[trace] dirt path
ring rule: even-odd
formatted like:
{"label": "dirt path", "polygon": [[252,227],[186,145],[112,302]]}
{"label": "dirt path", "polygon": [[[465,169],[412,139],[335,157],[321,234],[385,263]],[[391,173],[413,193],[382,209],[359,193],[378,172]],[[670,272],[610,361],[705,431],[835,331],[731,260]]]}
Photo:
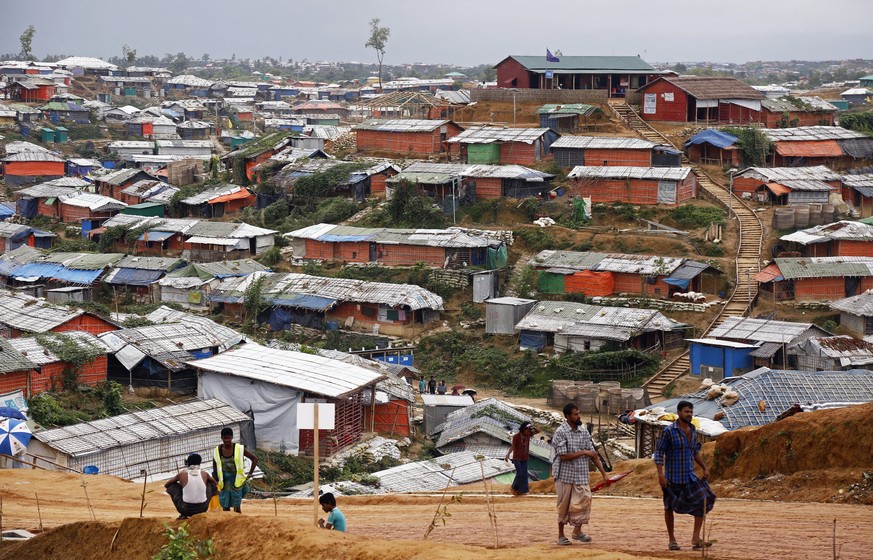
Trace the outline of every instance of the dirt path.
{"label": "dirt path", "polygon": [[[710,518],[712,538],[718,541],[708,558],[724,560],[764,558],[816,559],[831,558],[831,536],[833,520],[837,519],[837,541],[843,560],[869,558],[873,539],[873,523],[869,507],[834,504],[720,500]],[[595,497],[590,531],[597,549],[655,558],[690,558],[691,517],[681,517],[676,531],[684,552],[667,553],[660,502],[655,498]],[[3,497],[3,528],[39,529],[35,494],[39,494],[43,524],[47,528],[90,519],[79,477],[70,475],[27,470],[0,470],[0,493]],[[392,495],[341,498],[341,507],[349,520],[350,534],[376,540],[420,540],[432,519],[439,497]],[[496,497],[500,547],[546,546],[543,551],[557,549],[551,545],[555,536],[552,496],[529,496],[522,498]],[[431,541],[489,547],[493,542],[483,497],[469,494],[447,508],[451,516],[433,531]],[[86,477],[88,492],[98,521],[115,521],[138,516],[142,487],[105,475]],[[278,519],[305,526],[312,517],[311,501],[279,500]],[[175,518],[175,512],[160,484],[150,484],[145,513],[147,517]],[[274,504],[270,499],[245,502],[244,515],[274,518]],[[581,553],[582,544],[573,548]]]}

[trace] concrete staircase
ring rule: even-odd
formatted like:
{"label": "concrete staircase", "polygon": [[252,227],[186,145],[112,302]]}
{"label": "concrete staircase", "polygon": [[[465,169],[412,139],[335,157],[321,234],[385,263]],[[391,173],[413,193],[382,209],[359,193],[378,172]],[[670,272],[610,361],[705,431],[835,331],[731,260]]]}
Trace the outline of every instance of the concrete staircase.
{"label": "concrete staircase", "polygon": [[[683,154],[682,160],[683,166],[689,167],[696,176],[700,191],[711,199],[717,202],[737,218],[739,226],[738,252],[735,259],[736,269],[735,288],[730,298],[707,329],[707,333],[729,317],[737,317],[745,315],[757,294],[757,283],[753,277],[760,269],[763,238],[763,227],[757,215],[745,202],[733,195],[722,185],[716,182],[702,168],[690,163]],[[633,108],[626,103],[624,99],[609,99],[609,106],[629,127],[645,139],[661,144],[672,145],[681,152],[683,147],[674,145],[664,136],[645,122]],[[668,364],[660,371],[644,383],[651,397],[662,396],[666,387],[678,378],[688,373],[690,366],[689,356],[687,351]]]}

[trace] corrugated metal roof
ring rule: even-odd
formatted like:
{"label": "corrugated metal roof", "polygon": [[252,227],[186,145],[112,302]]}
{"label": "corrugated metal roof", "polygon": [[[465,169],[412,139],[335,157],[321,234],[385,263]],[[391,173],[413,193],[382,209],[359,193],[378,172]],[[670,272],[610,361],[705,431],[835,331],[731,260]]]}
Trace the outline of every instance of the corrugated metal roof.
{"label": "corrugated metal roof", "polygon": [[656,69],[637,56],[569,56],[561,55],[557,61],[548,61],[544,55],[535,56],[521,55],[511,55],[507,58],[513,58],[527,69],[538,71],[551,70],[560,73],[659,73]]}
{"label": "corrugated metal roof", "polygon": [[465,89],[455,90],[442,90],[438,89],[433,96],[453,104],[465,105],[471,103],[470,91]]}
{"label": "corrugated metal roof", "polygon": [[311,354],[274,349],[251,343],[242,346],[212,357],[201,360],[189,362],[189,365],[201,370],[236,376],[275,384],[333,398],[340,398],[357,392],[368,386],[383,380],[385,376],[369,369]]}
{"label": "corrugated metal roof", "polygon": [[593,305],[562,301],[540,301],[514,326],[518,330],[559,333],[570,336],[581,336],[599,339],[626,341],[643,332],[669,331],[683,326],[668,318],[657,310]]}
{"label": "corrugated metal roof", "polygon": [[822,181],[806,179],[802,180],[783,180],[778,182],[778,184],[788,188],[792,191],[821,192],[837,191],[837,187],[833,187]]}
{"label": "corrugated metal roof", "polygon": [[873,316],[873,294],[869,291],[862,294],[838,300],[830,303],[830,308],[843,312],[858,316]]}
{"label": "corrugated metal roof", "polygon": [[83,310],[73,309],[62,306],[49,304],[46,300],[34,298],[23,294],[0,289],[0,323],[25,332],[40,333],[47,332],[85,313]]}
{"label": "corrugated metal roof", "polygon": [[777,182],[781,183],[787,180],[807,180],[830,181],[840,180],[842,175],[824,166],[811,166],[809,167],[775,167],[771,168],[759,167],[751,167],[743,170],[736,176],[755,178],[764,182]]}
{"label": "corrugated metal roof", "polygon": [[230,184],[227,184],[207,189],[197,194],[182,200],[181,203],[188,205],[197,205],[206,203],[211,200],[218,197],[235,193],[242,190],[244,188],[237,185]]}
{"label": "corrugated metal roof", "polygon": [[[51,363],[62,361],[49,348],[40,344],[36,337],[21,337],[8,340],[9,344],[34,364],[41,366]],[[81,331],[68,331],[61,333],[54,333],[54,337],[65,339],[81,347],[88,349],[95,349],[104,350],[103,346],[95,336],[89,333]]]}
{"label": "corrugated metal roof", "polygon": [[22,224],[17,224],[5,222],[0,222],[0,238],[8,238],[15,239],[26,235],[33,231],[33,228]]}
{"label": "corrugated metal roof", "polygon": [[81,191],[72,187],[54,186],[45,184],[41,184],[19,190],[16,194],[20,197],[43,198],[67,198],[76,196]]}
{"label": "corrugated metal roof", "polygon": [[74,457],[88,455],[116,447],[133,444],[142,444],[149,441],[176,437],[205,429],[218,429],[225,426],[250,421],[249,417],[217,399],[200,400],[125,414],[95,421],[82,423],[70,426],[36,432],[33,437],[60,452]]}
{"label": "corrugated metal roof", "polygon": [[465,407],[473,404],[474,400],[469,395],[459,395],[461,396],[431,394],[425,393],[420,395],[422,399],[424,406],[444,406]]}
{"label": "corrugated metal roof", "polygon": [[[187,361],[195,360],[192,351],[213,348],[228,348],[242,340],[242,336],[234,331],[226,328],[219,330],[193,322],[171,322],[135,328],[123,329],[102,334],[99,338],[110,348],[117,352],[124,351],[124,345],[131,346],[140,352],[143,357],[148,356],[174,371],[184,369]],[[136,364],[127,364],[129,370]]]}
{"label": "corrugated metal roof", "polygon": [[483,432],[505,442],[511,442],[511,436],[523,422],[531,421],[530,417],[521,413],[507,403],[494,398],[488,398],[452,412],[447,415],[443,424],[438,429],[440,434],[435,446],[440,447],[465,438],[476,433]]}
{"label": "corrugated metal roof", "polygon": [[[858,404],[873,401],[873,371],[866,370],[832,371],[812,372],[761,368],[739,377],[727,378],[723,382],[739,394],[739,400],[731,406],[723,406],[720,400],[706,401],[706,389],[691,394],[661,402],[646,408],[662,407],[673,411],[680,400],[689,400],[694,406],[695,414],[711,419],[718,412],[725,414],[720,421],[729,431],[749,426],[761,426],[775,421],[778,416],[796,404],[807,406],[840,403],[844,405]],[[762,401],[766,406],[760,407]]]}
{"label": "corrugated metal roof", "polygon": [[61,197],[60,204],[86,208],[93,212],[97,212],[119,210],[128,206],[127,204],[118,200],[100,195],[87,193],[78,193],[67,196]]}
{"label": "corrugated metal roof", "polygon": [[3,162],[63,162],[66,160],[46,151],[27,151],[13,154],[9,154],[2,159]]}
{"label": "corrugated metal roof", "polygon": [[54,252],[41,257],[40,261],[43,262],[61,264],[68,268],[80,270],[100,270],[113,265],[125,257],[125,253],[83,253],[61,252]]}
{"label": "corrugated metal roof", "polygon": [[858,138],[865,138],[865,134],[837,126],[804,126],[804,127],[761,129],[761,130],[771,142],[810,141],[833,140],[851,139]]}
{"label": "corrugated metal roof", "polygon": [[842,220],[834,223],[816,226],[795,232],[781,237],[782,241],[789,241],[799,243],[805,245],[826,242],[834,240],[850,240],[873,241],[873,226],[859,222],[849,221]]}
{"label": "corrugated metal roof", "polygon": [[722,323],[711,330],[706,336],[713,338],[719,338],[737,340],[748,340],[760,342],[789,343],[796,338],[811,329],[815,328],[813,324],[749,318],[743,317],[729,317]]}
{"label": "corrugated metal roof", "polygon": [[530,263],[539,268],[562,269],[569,271],[593,270],[607,272],[619,272],[650,275],[670,275],[684,263],[689,262],[695,262],[680,258],[614,253],[581,252],[550,250],[543,250],[534,257]]}
{"label": "corrugated metal roof", "polygon": [[844,276],[873,276],[873,257],[784,257],[775,259],[784,279],[837,277]]}
{"label": "corrugated metal roof", "polygon": [[362,130],[388,132],[430,132],[451,122],[447,120],[406,119],[394,119],[382,120],[375,119],[368,120],[354,127],[353,130]]}
{"label": "corrugated metal roof", "polygon": [[565,115],[578,115],[587,116],[602,111],[599,107],[581,103],[577,103],[573,104],[545,104],[538,109],[538,114]]}
{"label": "corrugated metal roof", "polygon": [[[838,108],[819,97],[809,96],[800,96],[793,98],[787,96],[776,99],[763,99],[761,105],[772,112],[836,112]],[[792,100],[800,100],[798,103]]]}
{"label": "corrugated metal roof", "polygon": [[[762,100],[766,97],[762,93],[736,78],[728,77],[693,76],[665,76],[658,79],[672,84],[700,100]],[[651,82],[639,90],[644,90],[654,82]]]}
{"label": "corrugated metal roof", "polygon": [[147,257],[128,255],[115,264],[115,268],[125,268],[145,270],[157,270],[166,272],[174,269],[182,263],[182,259],[171,257]]}
{"label": "corrugated metal roof", "polygon": [[647,140],[636,138],[610,137],[574,136],[565,136],[558,139],[551,145],[551,149],[562,148],[595,149],[620,149],[649,150],[655,147],[657,144]]}
{"label": "corrugated metal roof", "polygon": [[268,302],[298,295],[310,295],[342,301],[361,302],[382,304],[390,307],[405,306],[412,310],[425,309],[442,310],[443,302],[441,297],[416,285],[373,282],[341,278],[320,277],[294,273],[274,274],[263,272],[257,272],[245,277],[226,279],[212,291],[214,295],[225,297],[229,296],[242,297],[247,287],[258,278],[263,278],[262,293],[264,300]]}
{"label": "corrugated metal roof", "polygon": [[329,224],[318,224],[285,234],[286,238],[311,239],[324,242],[350,242],[367,241],[386,244],[402,244],[456,248],[477,247],[494,247],[502,244],[496,239],[472,234],[461,228],[452,228],[440,230],[419,229],[360,228],[348,226],[333,226]]}
{"label": "corrugated metal roof", "polygon": [[26,358],[19,350],[3,337],[0,337],[0,374],[3,374],[22,371],[28,371],[36,368],[36,364]]}
{"label": "corrugated metal roof", "polygon": [[131,268],[113,268],[106,276],[103,280],[106,284],[115,285],[147,286],[159,280],[166,272],[162,270],[146,270]]}
{"label": "corrugated metal roof", "polygon": [[32,262],[39,258],[42,253],[38,250],[27,245],[23,245],[13,250],[0,255],[0,275],[7,276],[18,266]]}
{"label": "corrugated metal roof", "polygon": [[554,134],[556,138],[558,135],[548,128],[503,128],[482,126],[468,129],[453,137],[446,140],[449,143],[468,143],[473,144],[497,142],[519,142],[531,144],[549,133]]}
{"label": "corrugated metal roof", "polygon": [[860,366],[873,364],[873,343],[847,336],[834,336],[830,337],[811,338],[793,347],[791,354],[805,354],[818,357],[824,356],[836,360],[841,367],[850,366]]}
{"label": "corrugated metal roof", "polygon": [[680,181],[685,179],[691,171],[688,167],[633,167],[611,166],[577,166],[568,174],[568,178],[581,179],[628,179],[651,180],[665,180]]}

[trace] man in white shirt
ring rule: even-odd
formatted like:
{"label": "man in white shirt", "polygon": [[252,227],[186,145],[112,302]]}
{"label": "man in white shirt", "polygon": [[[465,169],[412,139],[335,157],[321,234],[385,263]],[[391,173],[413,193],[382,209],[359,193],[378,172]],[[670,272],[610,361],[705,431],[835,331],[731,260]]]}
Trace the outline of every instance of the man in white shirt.
{"label": "man in white shirt", "polygon": [[179,513],[179,519],[185,519],[191,516],[208,511],[210,498],[217,493],[217,482],[209,473],[201,469],[202,457],[195,453],[189,456],[186,461],[186,467],[165,483],[165,487]]}

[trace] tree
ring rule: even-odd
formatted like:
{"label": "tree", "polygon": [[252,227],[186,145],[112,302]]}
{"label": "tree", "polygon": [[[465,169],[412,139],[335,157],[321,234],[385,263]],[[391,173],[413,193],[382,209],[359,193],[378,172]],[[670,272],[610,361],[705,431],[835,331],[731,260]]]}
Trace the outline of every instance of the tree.
{"label": "tree", "polygon": [[32,51],[32,41],[36,31],[34,25],[30,24],[20,36],[21,52],[21,57],[27,60],[32,60],[34,59]]}
{"label": "tree", "polygon": [[127,45],[123,45],[122,50],[124,59],[125,59],[128,65],[132,65],[136,59],[136,55],[137,53],[136,49],[133,49]]}
{"label": "tree", "polygon": [[381,90],[382,84],[382,65],[385,52],[385,48],[390,32],[389,27],[379,27],[380,19],[375,18],[370,21],[370,36],[367,42],[365,43],[365,47],[372,48],[376,51],[378,63],[378,69],[379,87]]}

